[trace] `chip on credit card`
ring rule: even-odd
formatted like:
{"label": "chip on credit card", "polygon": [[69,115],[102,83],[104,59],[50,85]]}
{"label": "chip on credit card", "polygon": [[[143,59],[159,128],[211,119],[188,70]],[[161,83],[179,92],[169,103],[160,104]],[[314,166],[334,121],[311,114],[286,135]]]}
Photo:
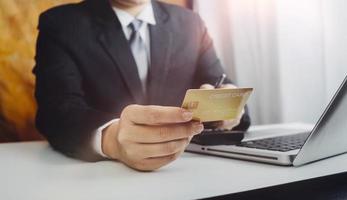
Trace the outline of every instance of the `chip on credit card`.
{"label": "chip on credit card", "polygon": [[253,90],[253,88],[233,88],[235,89],[227,88],[220,88],[216,89],[191,89],[187,90],[185,97],[182,104],[182,108],[191,111],[193,114],[193,119],[198,121],[205,122],[225,120],[236,119],[241,113],[247,101]]}

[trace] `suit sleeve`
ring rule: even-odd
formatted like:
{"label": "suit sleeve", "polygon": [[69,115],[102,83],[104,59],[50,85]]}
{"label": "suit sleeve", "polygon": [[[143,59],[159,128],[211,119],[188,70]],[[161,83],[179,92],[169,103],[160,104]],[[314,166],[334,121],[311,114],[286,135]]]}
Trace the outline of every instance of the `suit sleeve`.
{"label": "suit sleeve", "polygon": [[[213,85],[224,72],[224,71],[218,58],[214,47],[213,42],[209,35],[206,27],[202,19],[199,16],[197,21],[198,21],[201,38],[200,43],[199,57],[197,63],[197,69],[195,74],[194,83],[194,87],[198,88],[201,85],[207,83]],[[248,108],[246,105],[245,110],[245,114],[242,116],[240,124],[233,130],[247,130],[251,124],[251,120],[249,116]],[[232,83],[231,79],[226,79],[225,83]]]}
{"label": "suit sleeve", "polygon": [[92,135],[98,127],[114,118],[111,114],[100,111],[89,106],[85,100],[83,85],[83,78],[79,72],[77,64],[67,50],[59,36],[59,31],[49,19],[45,16],[41,16],[39,24],[39,33],[36,50],[36,65],[33,71],[36,76],[36,85],[35,96],[37,101],[38,107],[36,118],[36,126],[40,133],[44,135],[54,149],[63,153],[68,156],[90,161],[96,161],[103,158],[94,151],[91,142]]}

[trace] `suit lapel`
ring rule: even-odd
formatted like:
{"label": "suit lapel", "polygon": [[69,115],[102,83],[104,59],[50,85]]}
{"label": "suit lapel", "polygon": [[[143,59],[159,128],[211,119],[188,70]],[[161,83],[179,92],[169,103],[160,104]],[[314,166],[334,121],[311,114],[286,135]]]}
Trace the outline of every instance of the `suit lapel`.
{"label": "suit lapel", "polygon": [[99,39],[101,43],[110,56],[117,65],[119,69],[122,74],[123,79],[128,87],[131,93],[135,99],[137,103],[143,103],[143,94],[141,82],[139,78],[137,67],[134,59],[126,39],[122,31],[123,30],[115,30],[115,28],[111,28],[100,35]]}
{"label": "suit lapel", "polygon": [[153,0],[152,3],[157,24],[154,26],[150,26],[151,54],[151,64],[149,70],[147,90],[147,99],[145,100],[140,79],[138,73],[136,63],[122,29],[121,25],[112,8],[108,0],[88,0],[86,1],[93,13],[98,25],[97,31],[98,39],[105,50],[115,63],[122,75],[123,79],[137,103],[144,104],[142,103],[163,104],[163,94],[165,87],[165,81],[168,74],[170,57],[173,39],[167,23],[169,16],[167,12],[157,2]]}
{"label": "suit lapel", "polygon": [[122,75],[122,77],[131,93],[137,103],[144,103],[144,97],[140,80],[135,60],[133,56],[127,40],[123,32],[121,25],[119,21],[107,0],[89,0],[91,5],[91,9],[95,11],[97,21],[99,25],[99,29],[97,33],[99,41],[105,50],[115,63]]}
{"label": "suit lapel", "polygon": [[172,43],[172,35],[168,28],[166,23],[168,19],[168,15],[165,11],[156,1],[152,1],[155,16],[157,24],[154,26],[150,26],[151,50],[151,63],[148,82],[148,93],[149,103],[154,104],[163,104],[163,94],[165,87],[165,81],[168,74],[169,69],[169,65]]}

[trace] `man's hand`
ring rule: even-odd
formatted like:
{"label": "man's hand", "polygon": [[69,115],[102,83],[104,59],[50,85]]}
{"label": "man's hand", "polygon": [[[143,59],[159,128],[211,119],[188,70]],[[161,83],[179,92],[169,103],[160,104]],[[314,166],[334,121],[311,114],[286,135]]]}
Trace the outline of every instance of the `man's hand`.
{"label": "man's hand", "polygon": [[[242,117],[245,111],[243,109],[240,115],[235,119],[229,120],[225,120],[211,123],[208,124],[211,125],[214,127],[224,129],[228,129],[230,130],[235,127],[239,125]],[[204,89],[215,89],[213,85],[208,84],[204,84],[199,88]],[[223,88],[238,88],[235,85],[231,84],[224,84],[220,87]]]}
{"label": "man's hand", "polygon": [[103,131],[102,148],[104,153],[111,158],[118,160],[135,169],[142,171],[151,171],[159,168],[173,161],[183,152],[193,136],[202,132],[203,128],[202,122],[192,122],[192,113],[177,107],[150,106],[130,105],[123,110],[119,121],[114,123]]}

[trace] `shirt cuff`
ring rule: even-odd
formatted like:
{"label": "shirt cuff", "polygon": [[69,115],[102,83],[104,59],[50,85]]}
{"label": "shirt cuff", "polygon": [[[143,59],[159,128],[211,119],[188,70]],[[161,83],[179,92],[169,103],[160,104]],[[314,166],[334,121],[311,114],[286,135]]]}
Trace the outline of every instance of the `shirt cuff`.
{"label": "shirt cuff", "polygon": [[98,154],[103,157],[108,158],[108,156],[103,153],[102,148],[102,138],[103,130],[109,126],[113,123],[119,120],[120,119],[114,119],[106,123],[97,129],[94,134],[93,140],[92,142],[94,151]]}

